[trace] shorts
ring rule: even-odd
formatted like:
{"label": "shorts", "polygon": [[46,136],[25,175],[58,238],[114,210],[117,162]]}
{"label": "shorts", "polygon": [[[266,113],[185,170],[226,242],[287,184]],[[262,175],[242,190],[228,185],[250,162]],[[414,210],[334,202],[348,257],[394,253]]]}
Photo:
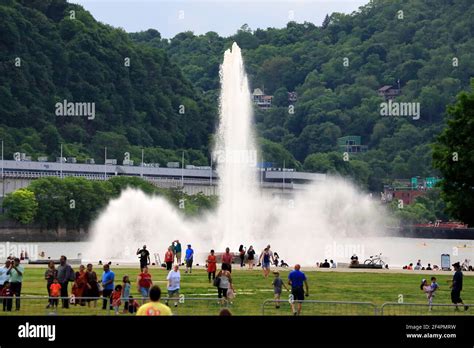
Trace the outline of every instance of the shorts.
{"label": "shorts", "polygon": [[226,288],[220,288],[219,286],[218,291],[218,298],[223,298],[221,297],[227,298],[227,293],[228,289]]}
{"label": "shorts", "polygon": [[168,297],[179,297],[179,289],[175,289],[177,290],[168,290]]}
{"label": "shorts", "polygon": [[275,288],[274,291],[274,295],[281,295],[282,291],[282,288]]}
{"label": "shorts", "polygon": [[293,299],[296,301],[303,301],[304,299],[304,292],[303,287],[293,287],[292,290]]}
{"label": "shorts", "polygon": [[176,258],[180,260],[181,258],[181,252],[177,252],[176,254]]}
{"label": "shorts", "polygon": [[270,266],[270,262],[264,262],[263,264],[262,262],[262,267],[263,269],[267,269],[268,268],[269,270]]}
{"label": "shorts", "polygon": [[451,300],[453,304],[457,304],[462,302],[462,300],[460,296],[460,290],[452,290],[451,293]]}
{"label": "shorts", "polygon": [[186,267],[192,268],[190,267],[192,267],[193,259],[188,259],[190,260],[186,260]]}

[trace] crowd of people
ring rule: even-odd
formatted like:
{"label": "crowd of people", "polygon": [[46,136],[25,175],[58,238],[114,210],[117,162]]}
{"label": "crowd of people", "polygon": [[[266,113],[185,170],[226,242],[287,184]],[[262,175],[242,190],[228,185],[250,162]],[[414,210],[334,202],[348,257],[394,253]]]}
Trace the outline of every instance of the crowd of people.
{"label": "crowd of people", "polygon": [[[179,240],[174,240],[166,251],[163,265],[168,272],[166,277],[167,299],[165,303],[160,302],[162,292],[160,287],[154,283],[149,268],[151,264],[150,254],[145,245],[136,251],[141,265],[136,280],[137,291],[141,296],[141,304],[131,296],[131,281],[128,275],[123,276],[121,282],[116,280],[115,274],[111,268],[111,262],[102,265],[102,276],[98,276],[92,264],[80,265],[78,270],[74,271],[65,256],[61,256],[57,265],[51,259],[44,274],[48,297],[46,308],[57,308],[60,302],[63,309],[67,309],[70,305],[79,306],[97,307],[97,302],[102,299],[102,310],[112,310],[115,314],[124,313],[135,313],[139,315],[168,315],[172,313],[170,306],[178,307],[180,298],[181,282],[180,267],[185,267],[185,273],[192,273],[194,254],[192,246],[188,243],[183,261],[181,256],[182,250]],[[236,292],[232,270],[234,264],[239,264],[242,269],[247,264],[249,269],[253,269],[257,261],[262,270],[263,276],[268,279],[272,266],[278,266],[279,257],[268,244],[257,257],[253,246],[245,247],[241,244],[237,253],[233,254],[228,246],[221,255],[216,255],[215,250],[210,250],[205,263],[208,282],[215,286],[219,303],[224,306],[234,299]],[[0,297],[2,297],[3,311],[20,310],[22,286],[25,270],[20,259],[9,257],[0,271]],[[280,273],[275,269],[272,284],[276,309],[280,308],[282,289],[291,292],[290,300],[292,311],[296,316],[301,313],[302,303],[309,294],[308,279],[298,263],[288,275],[287,282],[280,278]],[[455,271],[451,285],[451,300],[457,311],[459,304],[468,310],[461,297],[463,281],[463,266],[458,262],[453,265]],[[436,292],[440,288],[434,275],[430,280],[422,279],[420,288],[427,296],[429,308],[431,311]],[[336,268],[336,263],[327,259],[317,265],[323,268]],[[425,269],[419,259],[414,269],[419,270],[432,270],[430,263]],[[229,315],[228,311],[220,314]],[[70,287],[71,296],[68,291]]]}

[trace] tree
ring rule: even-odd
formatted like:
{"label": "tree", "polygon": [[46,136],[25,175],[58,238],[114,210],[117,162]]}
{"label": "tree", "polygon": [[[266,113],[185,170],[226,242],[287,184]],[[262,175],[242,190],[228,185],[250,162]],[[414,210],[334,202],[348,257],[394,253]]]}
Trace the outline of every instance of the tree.
{"label": "tree", "polygon": [[325,19],[324,19],[321,27],[323,28],[321,29],[326,29],[330,23],[330,18],[328,14],[326,14]]}
{"label": "tree", "polygon": [[447,126],[444,130],[437,138],[436,142],[433,147],[433,165],[440,170],[443,177],[441,184],[442,196],[447,206],[447,211],[456,218],[470,225],[474,225],[474,214],[472,214],[474,203],[474,88],[474,79],[471,79],[471,92],[463,92],[458,95],[456,103],[448,107],[449,118],[447,122]]}
{"label": "tree", "polygon": [[25,188],[21,188],[11,193],[7,194],[3,202],[3,206],[6,210],[7,216],[24,224],[28,224],[32,222],[36,216],[38,205],[33,192]]}

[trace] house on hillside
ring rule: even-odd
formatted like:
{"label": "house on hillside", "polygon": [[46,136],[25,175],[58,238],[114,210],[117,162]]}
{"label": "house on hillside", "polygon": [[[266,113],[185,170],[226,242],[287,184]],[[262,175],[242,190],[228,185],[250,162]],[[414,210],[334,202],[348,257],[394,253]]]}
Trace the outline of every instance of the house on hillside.
{"label": "house on hillside", "polygon": [[252,94],[252,99],[254,103],[255,104],[261,109],[267,109],[271,107],[272,105],[273,96],[265,95],[260,88],[255,88]]}
{"label": "house on hillside", "polygon": [[387,100],[393,99],[401,94],[401,89],[394,86],[388,85],[386,85],[378,89],[378,95],[381,96],[382,96]]}
{"label": "house on hillside", "polygon": [[367,152],[369,146],[365,145],[361,145],[361,136],[346,136],[344,137],[338,138],[338,147],[341,152],[354,153]]}

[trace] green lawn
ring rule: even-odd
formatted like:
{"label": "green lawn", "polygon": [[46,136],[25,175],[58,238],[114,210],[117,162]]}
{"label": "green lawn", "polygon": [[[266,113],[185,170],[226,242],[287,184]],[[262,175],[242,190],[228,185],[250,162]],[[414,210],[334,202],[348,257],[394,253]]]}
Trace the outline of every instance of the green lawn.
{"label": "green lawn", "polygon": [[[400,294],[405,303],[426,303],[426,297],[419,288],[421,278],[430,276],[407,273],[392,273],[308,271],[307,275],[310,288],[310,296],[306,299],[321,301],[338,301],[371,302],[379,308],[384,302],[398,302]],[[235,269],[233,273],[234,285],[237,291],[237,296],[229,306],[234,315],[261,315],[264,301],[273,298],[272,285],[273,274],[266,280],[260,270],[248,271]],[[175,308],[171,305],[173,312],[178,315],[216,315],[221,308],[216,299],[217,291],[207,280],[207,273],[202,269],[198,269],[187,275],[182,270],[181,292],[184,296],[184,301]],[[339,315],[352,314],[374,314],[374,308],[367,305],[330,304],[314,304],[306,303],[303,309],[303,314],[311,315],[326,314]],[[22,296],[46,296],[46,287],[43,278],[44,268],[26,267]],[[431,312],[425,307],[396,306],[385,309],[385,314],[423,315],[428,314],[474,314],[474,307],[467,312],[454,312],[454,308],[438,307]],[[0,311],[0,315],[30,314],[45,315],[52,313],[44,308],[47,303],[45,299],[29,300],[25,299],[20,312],[5,313]],[[437,277],[440,287],[433,303],[450,304],[450,290],[447,281],[453,277],[451,271]],[[72,305],[69,310],[58,309],[58,314],[106,314],[99,303],[97,309]],[[127,273],[132,281],[132,294],[138,299],[136,284],[137,270],[132,268],[113,268],[118,281]],[[465,276],[462,297],[466,303],[474,303],[474,276]],[[265,305],[265,314],[274,315],[290,315],[288,300],[278,310],[274,308],[274,302]],[[166,289],[166,270],[151,268],[154,283]],[[289,271],[280,271],[282,279],[286,280]],[[284,291],[282,296],[286,301],[289,293]],[[200,298],[203,300],[192,300],[192,298]]]}

